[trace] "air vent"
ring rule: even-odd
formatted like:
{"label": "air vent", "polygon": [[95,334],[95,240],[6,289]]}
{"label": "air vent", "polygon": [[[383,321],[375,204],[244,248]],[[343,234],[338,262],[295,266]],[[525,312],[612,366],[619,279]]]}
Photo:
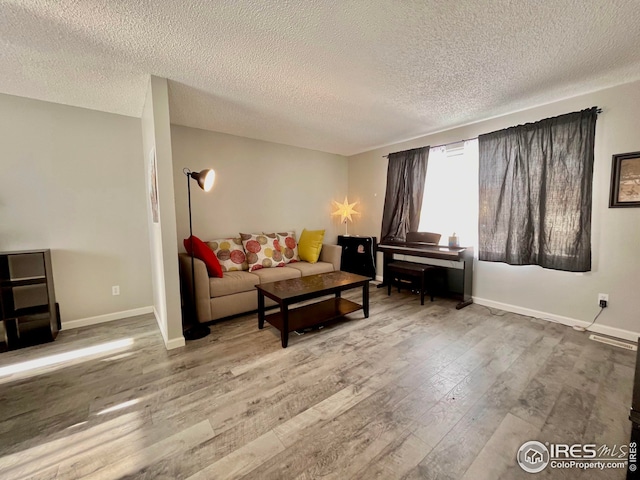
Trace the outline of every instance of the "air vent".
{"label": "air vent", "polygon": [[465,143],[463,142],[459,142],[454,144],[450,144],[445,147],[446,152],[446,156],[449,157],[461,156],[465,154]]}
{"label": "air vent", "polygon": [[592,334],[588,337],[592,340],[621,348],[632,351],[637,351],[637,346],[630,343],[612,339],[607,337],[605,337],[598,335]]}

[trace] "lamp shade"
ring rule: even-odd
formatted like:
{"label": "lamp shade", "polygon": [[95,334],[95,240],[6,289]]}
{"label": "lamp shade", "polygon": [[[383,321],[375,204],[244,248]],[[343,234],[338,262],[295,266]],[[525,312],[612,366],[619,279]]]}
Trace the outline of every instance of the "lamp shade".
{"label": "lamp shade", "polygon": [[349,203],[346,196],[343,204],[333,200],[334,207],[337,209],[330,215],[335,216],[341,216],[341,223],[346,223],[346,220],[353,221],[352,215],[360,213],[353,209],[358,202]]}
{"label": "lamp shade", "polygon": [[215,179],[215,171],[212,169],[206,169],[199,172],[191,172],[190,175],[192,178],[196,180],[201,189],[203,189],[206,193],[212,189]]}

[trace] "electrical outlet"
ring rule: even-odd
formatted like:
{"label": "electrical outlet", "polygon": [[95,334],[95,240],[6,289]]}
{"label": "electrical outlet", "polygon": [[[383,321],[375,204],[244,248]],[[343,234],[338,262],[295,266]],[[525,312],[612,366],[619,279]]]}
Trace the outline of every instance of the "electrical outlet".
{"label": "electrical outlet", "polygon": [[598,306],[601,306],[599,307],[604,308],[608,306],[609,298],[608,294],[600,293],[598,295]]}
{"label": "electrical outlet", "polygon": [[112,295],[115,296],[120,295],[120,288],[117,284],[116,286],[112,286]]}

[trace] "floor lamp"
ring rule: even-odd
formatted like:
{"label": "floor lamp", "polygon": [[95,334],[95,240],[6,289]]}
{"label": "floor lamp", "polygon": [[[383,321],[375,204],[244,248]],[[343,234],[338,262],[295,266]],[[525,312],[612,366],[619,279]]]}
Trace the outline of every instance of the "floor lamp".
{"label": "floor lamp", "polygon": [[215,179],[215,171],[212,169],[206,169],[199,172],[193,172],[184,167],[183,172],[187,178],[189,218],[190,247],[192,285],[191,312],[194,325],[184,332],[184,336],[188,340],[198,339],[207,336],[210,332],[210,328],[199,323],[197,317],[196,303],[195,280],[194,254],[192,224],[191,198],[190,187],[190,179],[194,179],[202,190],[208,192],[212,189]]}

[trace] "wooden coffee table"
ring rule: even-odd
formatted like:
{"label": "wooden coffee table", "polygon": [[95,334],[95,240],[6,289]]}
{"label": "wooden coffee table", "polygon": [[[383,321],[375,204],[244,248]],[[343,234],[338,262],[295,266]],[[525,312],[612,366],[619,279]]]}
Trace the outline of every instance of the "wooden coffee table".
{"label": "wooden coffee table", "polygon": [[[288,344],[288,338],[291,331],[299,330],[323,323],[362,309],[366,319],[369,315],[369,284],[370,278],[346,272],[336,271],[258,285],[256,286],[258,293],[258,328],[263,329],[265,320],[281,332],[282,347],[286,348]],[[358,287],[363,287],[363,305],[341,298],[341,291],[352,289]],[[289,310],[290,305],[296,303],[334,293],[335,297]],[[281,311],[265,316],[265,296],[277,302]]]}

